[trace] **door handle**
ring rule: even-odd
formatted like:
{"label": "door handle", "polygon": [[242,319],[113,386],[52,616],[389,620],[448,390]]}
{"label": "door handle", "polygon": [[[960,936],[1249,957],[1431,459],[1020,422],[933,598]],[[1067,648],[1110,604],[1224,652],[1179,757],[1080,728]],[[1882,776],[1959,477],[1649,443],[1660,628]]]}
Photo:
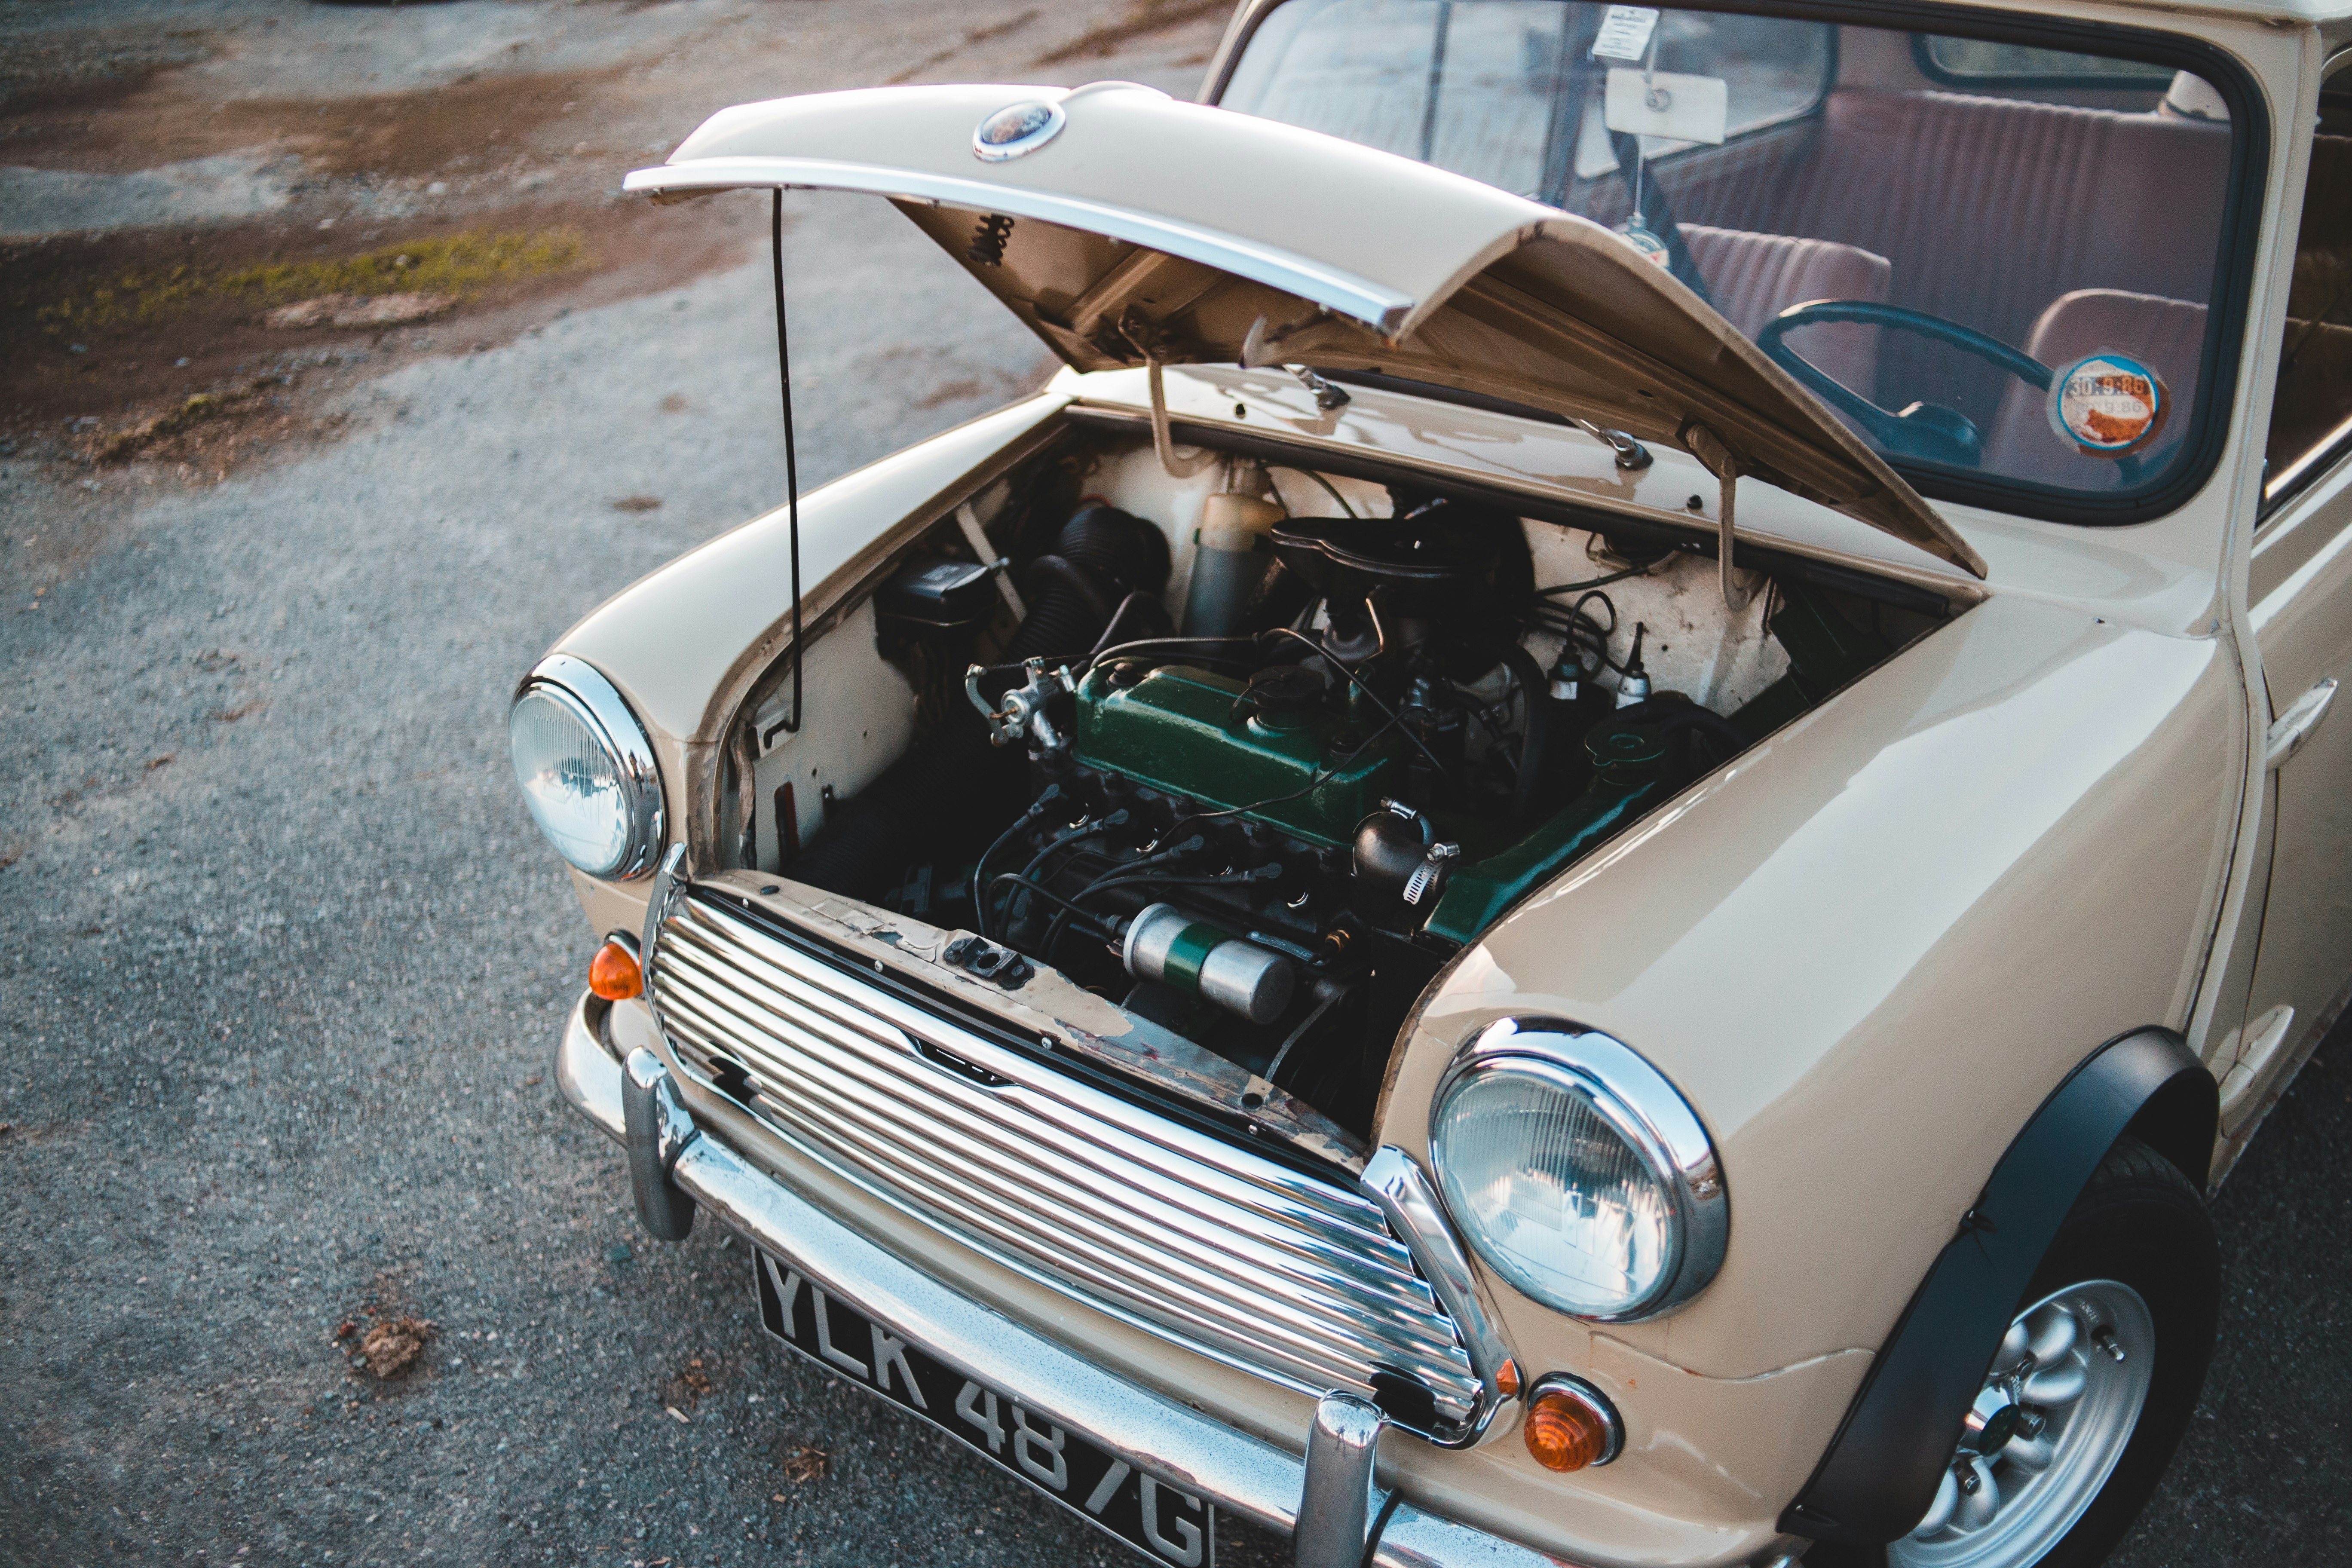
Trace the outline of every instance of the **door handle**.
{"label": "door handle", "polygon": [[2265,737],[2265,768],[2275,770],[2296,754],[2317,729],[2336,694],[2338,683],[2335,678],[2323,678],[2294,702],[2270,725]]}

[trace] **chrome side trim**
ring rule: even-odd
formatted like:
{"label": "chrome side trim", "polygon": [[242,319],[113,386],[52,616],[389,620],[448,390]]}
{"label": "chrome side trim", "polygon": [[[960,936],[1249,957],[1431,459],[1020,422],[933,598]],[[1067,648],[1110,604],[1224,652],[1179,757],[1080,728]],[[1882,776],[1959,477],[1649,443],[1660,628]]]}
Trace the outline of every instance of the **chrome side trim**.
{"label": "chrome side trim", "polygon": [[2336,461],[2352,451],[2352,417],[2346,418],[2263,485],[2263,507],[2266,512],[2303,489],[2306,483],[2335,465]]}
{"label": "chrome side trim", "polygon": [[631,172],[625,177],[624,191],[635,194],[745,188],[803,188],[845,191],[909,199],[1049,223],[1127,241],[1276,288],[1393,335],[1405,322],[1417,301],[1360,276],[1228,233],[1195,227],[1134,209],[981,179],[831,160],[777,156],[698,159]]}
{"label": "chrome side trim", "polygon": [[555,654],[542,658],[519,683],[509,707],[541,687],[568,705],[604,741],[620,764],[631,812],[628,845],[619,864],[601,877],[626,881],[646,875],[666,839],[664,796],[658,767],[645,729],[614,684],[594,666],[572,655]]}
{"label": "chrome side trim", "polygon": [[[969,1299],[886,1251],[706,1134],[683,1151],[671,1175],[694,1201],[739,1235],[790,1258],[820,1288],[968,1376],[1021,1396],[1026,1405],[1135,1465],[1171,1476],[1223,1508],[1285,1534],[1295,1531],[1306,1468],[1297,1453],[1244,1434],[1101,1368],[1024,1324]],[[1371,1561],[1379,1568],[1577,1568],[1566,1561],[1407,1503],[1397,1506]],[[607,1005],[584,993],[570,1012],[557,1048],[556,1080],[566,1100],[617,1142],[625,1142],[621,1065],[605,1044],[599,1026]]]}
{"label": "chrome side trim", "polygon": [[672,912],[687,876],[687,846],[681,842],[672,845],[661,861],[648,896],[643,930],[636,946],[644,988],[642,995],[658,1030],[667,1041],[669,1036],[651,979],[663,925]]}
{"label": "chrome side trim", "polygon": [[1477,1293],[1469,1258],[1446,1216],[1437,1194],[1417,1163],[1401,1148],[1385,1144],[1368,1162],[1359,1185],[1380,1205],[1393,1231],[1403,1240],[1436,1296],[1463,1335],[1483,1390],[1481,1407],[1472,1417],[1472,1436],[1481,1433],[1522,1381],[1499,1326]]}
{"label": "chrome side trim", "polygon": [[[1613,1313],[1591,1315],[1586,1321],[1633,1321],[1660,1316],[1690,1300],[1712,1280],[1727,1251],[1729,1223],[1727,1188],[1717,1152],[1704,1124],[1669,1079],[1632,1048],[1611,1037],[1560,1019],[1500,1018],[1480,1029],[1458,1052],[1441,1078],[1431,1102],[1433,1128],[1448,1094],[1467,1074],[1516,1058],[1565,1074],[1619,1109],[1620,1133],[1630,1131],[1672,1192],[1682,1224],[1675,1265],[1647,1296]],[[1443,1173],[1443,1153],[1433,1144],[1432,1162]],[[1461,1233],[1476,1241],[1465,1225]]]}

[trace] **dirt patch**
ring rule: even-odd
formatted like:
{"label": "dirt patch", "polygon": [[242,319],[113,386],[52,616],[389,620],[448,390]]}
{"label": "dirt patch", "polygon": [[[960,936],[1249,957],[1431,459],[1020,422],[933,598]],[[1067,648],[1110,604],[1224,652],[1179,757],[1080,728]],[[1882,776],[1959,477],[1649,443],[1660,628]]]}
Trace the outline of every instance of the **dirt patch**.
{"label": "dirt patch", "polygon": [[455,296],[431,293],[394,293],[368,297],[341,293],[331,293],[271,310],[264,317],[264,324],[272,328],[368,327],[404,324],[427,320],[445,311],[457,302]]}
{"label": "dirt patch", "polygon": [[662,1381],[659,1389],[660,1401],[671,1414],[682,1417],[694,1410],[702,1397],[711,1392],[714,1384],[703,1358],[691,1358],[684,1369]]}
{"label": "dirt patch", "polygon": [[961,378],[943,384],[919,400],[916,406],[924,409],[930,409],[952,402],[979,395],[983,389],[981,382],[974,378]]}
{"label": "dirt patch", "polygon": [[353,255],[277,259],[229,270],[207,270],[184,263],[159,271],[132,265],[112,278],[94,277],[81,289],[33,308],[34,320],[51,338],[85,339],[109,329],[154,328],[219,303],[247,311],[289,300],[298,306],[267,310],[260,318],[265,327],[299,328],[325,324],[337,311],[355,318],[343,324],[365,326],[420,318],[433,310],[373,314],[357,309],[356,300],[398,295],[414,302],[425,293],[443,302],[544,277],[591,268],[596,257],[577,227],[562,225],[534,230],[467,229],[398,241]]}
{"label": "dirt patch", "polygon": [[251,455],[301,438],[316,438],[339,433],[349,422],[341,413],[315,414],[297,403],[290,390],[297,379],[291,373],[278,373],[215,392],[194,394],[158,412],[110,425],[103,421],[76,422],[79,434],[71,447],[83,461],[106,468],[141,460],[175,465],[184,479],[216,481]]}
{"label": "dirt patch", "polygon": [[1033,7],[1002,22],[968,30],[958,41],[936,51],[889,77],[887,83],[893,85],[907,83],[961,55],[972,47],[1010,36],[1035,20],[1041,13]]}
{"label": "dirt patch", "polygon": [[0,113],[9,118],[0,128],[0,147],[22,134],[17,128],[43,121],[82,125],[145,89],[158,72],[200,60],[211,53],[207,34],[199,30],[174,30],[159,33],[86,31],[14,36],[0,55]]}
{"label": "dirt patch", "polygon": [[[143,230],[0,246],[0,428],[55,456],[109,462],[161,458],[218,471],[274,441],[331,433],[340,424],[317,414],[311,395],[349,380],[337,371],[386,368],[408,353],[492,343],[573,309],[676,286],[740,258],[761,233],[726,196],[664,210],[638,201],[518,205],[463,219],[406,221],[320,231],[310,224],[271,221],[181,232]],[[429,338],[390,300],[402,296],[441,296]]]}
{"label": "dirt patch", "polygon": [[433,89],[333,99],[216,99],[202,96],[199,84],[156,72],[165,60],[133,77],[30,82],[5,107],[5,136],[10,161],[38,165],[68,160],[74,168],[118,171],[264,146],[300,153],[317,174],[374,179],[455,178],[512,163],[518,155],[539,150],[538,133],[549,121],[610,100],[625,72],[616,68],[534,75],[479,74]]}
{"label": "dirt patch", "polygon": [[[336,1324],[331,1337],[354,1373],[370,1373],[379,1382],[391,1380],[413,1369],[425,1348],[436,1335],[437,1325],[406,1304],[404,1285],[396,1274],[388,1270],[375,1276],[368,1302]],[[213,650],[194,661],[203,668],[209,658],[233,667],[243,656]]]}
{"label": "dirt patch", "polygon": [[427,1320],[404,1316],[378,1321],[366,1331],[358,1346],[359,1358],[378,1380],[387,1380],[412,1367],[432,1336],[435,1325]]}
{"label": "dirt patch", "polygon": [[787,1449],[781,1458],[781,1468],[785,1479],[795,1485],[822,1480],[829,1474],[829,1454],[824,1450],[808,1445],[799,1445]]}
{"label": "dirt patch", "polygon": [[1078,60],[1108,57],[1144,37],[1232,10],[1230,0],[1131,0],[1124,15],[1096,26],[1038,58],[1034,63],[1039,66],[1058,65]]}
{"label": "dirt patch", "polygon": [[301,159],[291,204],[264,217],[208,226],[191,223],[0,244],[0,437],[37,457],[121,462],[160,458],[213,476],[288,438],[331,434],[338,424],[304,414],[312,395],[345,378],[309,374],[257,396],[250,382],[324,348],[373,374],[409,353],[483,347],[573,308],[678,285],[740,258],[758,235],[724,199],[661,212],[612,196],[621,171],[646,159],[643,117],[676,121],[637,66],[531,75],[484,74],[430,89],[318,100],[223,99],[204,74],[169,70],[208,51],[204,34],[124,33],[13,44],[0,72],[0,161],[107,174],[235,153]]}

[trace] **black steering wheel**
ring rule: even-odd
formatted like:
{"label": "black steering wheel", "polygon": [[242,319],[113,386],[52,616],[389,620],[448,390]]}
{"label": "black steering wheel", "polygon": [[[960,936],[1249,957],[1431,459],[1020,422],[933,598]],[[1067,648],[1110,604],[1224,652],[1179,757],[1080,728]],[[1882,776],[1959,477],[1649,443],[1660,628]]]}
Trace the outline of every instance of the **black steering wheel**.
{"label": "black steering wheel", "polygon": [[1895,412],[1868,400],[1801,357],[1782,340],[1788,332],[1809,325],[1841,322],[1882,326],[1915,332],[1975,355],[2044,393],[2054,380],[2053,368],[1996,338],[1952,321],[1908,308],[1866,300],[1850,300],[1802,302],[1780,312],[1757,334],[1757,346],[1811,391],[1861,426],[1890,456],[1974,468],[1981,465],[1982,437],[1974,422],[1957,409],[1916,401]]}

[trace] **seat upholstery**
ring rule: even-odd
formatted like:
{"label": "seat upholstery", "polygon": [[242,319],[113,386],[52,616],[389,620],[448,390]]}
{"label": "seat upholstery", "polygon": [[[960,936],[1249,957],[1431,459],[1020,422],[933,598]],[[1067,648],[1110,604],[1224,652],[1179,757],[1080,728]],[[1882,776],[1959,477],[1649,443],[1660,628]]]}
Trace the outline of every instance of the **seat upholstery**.
{"label": "seat upholstery", "polygon": [[[1892,266],[1885,258],[1852,246],[1822,240],[1681,224],[1679,228],[1719,313],[1752,339],[1772,318],[1791,305],[1820,300],[1860,300],[1884,303],[1889,297]],[[1834,379],[1868,398],[1875,386],[1879,329],[1839,323],[1806,328],[1790,335],[1789,346]]]}
{"label": "seat upholstery", "polygon": [[[2208,313],[2203,305],[2120,289],[2074,290],[2053,301],[2035,322],[2023,346],[2031,355],[2059,371],[2103,349],[2126,353],[2153,368],[2174,401],[2149,454],[2158,454],[2183,437],[2194,417],[2197,383]],[[2083,454],[2050,425],[2046,394],[2011,379],[1985,445],[1983,466],[1989,472],[2090,491],[2117,488],[2126,479],[2115,459]]]}
{"label": "seat upholstery", "polygon": [[[1939,92],[1901,93],[1850,88],[1832,92],[1815,118],[1756,138],[1754,147],[1665,161],[1657,171],[1681,219],[1739,230],[1818,237],[1886,258],[1893,268],[1891,302],[1951,319],[2019,344],[2045,306],[2068,291],[2103,289],[2185,301],[2209,299],[2231,145],[2228,127],[2189,120]],[[2005,393],[2005,376],[1915,333],[1888,332],[1880,365],[1883,402],[1955,401],[1981,422],[1992,416]]]}

